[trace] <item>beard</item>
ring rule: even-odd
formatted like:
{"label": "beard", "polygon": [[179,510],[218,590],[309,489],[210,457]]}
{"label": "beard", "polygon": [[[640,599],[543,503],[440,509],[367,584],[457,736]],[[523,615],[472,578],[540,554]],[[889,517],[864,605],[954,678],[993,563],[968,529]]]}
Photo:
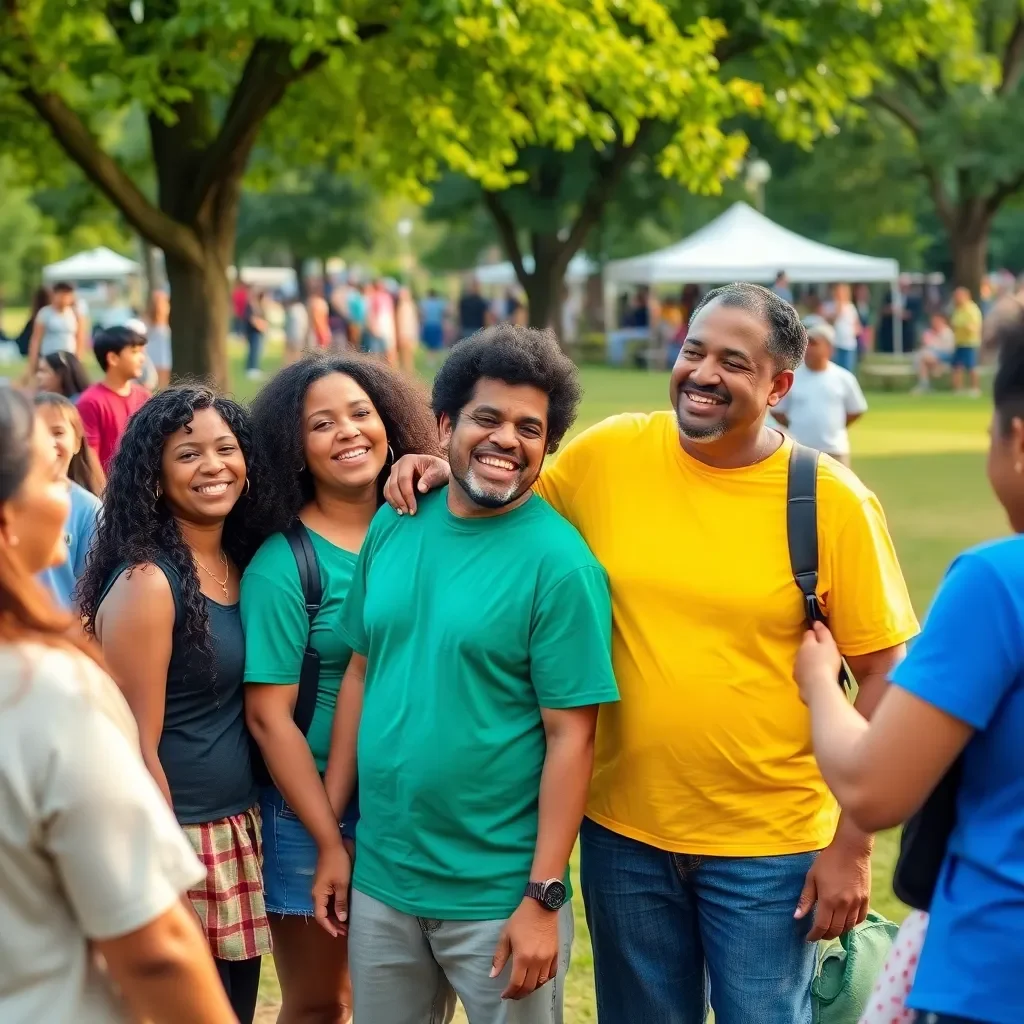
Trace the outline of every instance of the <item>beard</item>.
{"label": "beard", "polygon": [[724,418],[712,423],[687,422],[681,409],[682,393],[675,409],[678,428],[684,438],[695,443],[708,443],[718,440],[728,432],[728,426]]}
{"label": "beard", "polygon": [[467,463],[461,463],[451,460],[450,465],[451,476],[473,503],[481,507],[494,510],[502,508],[514,502],[530,489],[534,480],[525,480],[525,469],[520,469],[513,480],[501,486],[482,480],[473,467],[471,457]]}

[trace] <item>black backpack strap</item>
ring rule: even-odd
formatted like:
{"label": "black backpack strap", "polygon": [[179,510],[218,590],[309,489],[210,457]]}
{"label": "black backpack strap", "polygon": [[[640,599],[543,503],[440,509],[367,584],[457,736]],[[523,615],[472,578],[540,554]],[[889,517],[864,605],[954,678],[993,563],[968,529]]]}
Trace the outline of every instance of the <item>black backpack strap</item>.
{"label": "black backpack strap", "polygon": [[319,562],[307,529],[299,520],[284,532],[297,566],[309,625],[299,680],[299,689],[292,718],[304,736],[308,733],[316,707],[320,670],[320,656],[312,644],[312,627],[322,604],[322,589]]}
{"label": "black backpack strap", "polygon": [[816,594],[818,581],[818,547],[816,493],[819,453],[793,441],[788,470],[787,526],[789,553],[793,577],[803,596],[805,619],[809,627],[816,621],[826,622]]}
{"label": "black backpack strap", "polygon": [[[788,470],[787,532],[791,571],[803,597],[805,622],[810,629],[816,621],[827,625],[827,620],[817,596],[819,558],[818,553],[817,509],[816,499],[819,452],[793,441]],[[850,680],[845,662],[840,670],[839,683],[848,688]]]}

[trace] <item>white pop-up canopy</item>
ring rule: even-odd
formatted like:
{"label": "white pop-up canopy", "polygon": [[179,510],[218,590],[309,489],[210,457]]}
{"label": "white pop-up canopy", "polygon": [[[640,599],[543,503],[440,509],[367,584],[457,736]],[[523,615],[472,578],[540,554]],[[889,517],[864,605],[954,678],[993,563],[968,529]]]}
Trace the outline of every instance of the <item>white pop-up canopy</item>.
{"label": "white pop-up canopy", "polygon": [[[896,260],[852,253],[808,239],[778,225],[743,202],[736,202],[732,207],[706,226],[678,243],[650,253],[608,263],[605,268],[606,288],[622,285],[651,285],[673,283],[715,284],[737,281],[770,284],[781,270],[793,281],[801,283],[868,282],[891,282],[894,301],[899,301],[899,266]],[[894,346],[897,352],[902,350],[901,317],[894,319]]]}
{"label": "white pop-up canopy", "polygon": [[81,252],[69,258],[44,267],[43,276],[46,281],[93,281],[116,280],[140,272],[139,264],[118,254],[106,247],[100,247]]}
{"label": "white pop-up canopy", "polygon": [[[480,265],[472,272],[479,284],[486,286],[511,286],[517,284],[517,277],[512,263],[507,261],[501,263]],[[593,273],[598,273],[600,268],[582,253],[570,260],[566,271],[565,280],[569,283],[584,283]],[[534,268],[533,256],[528,255],[523,258],[524,268],[528,274],[532,273]]]}
{"label": "white pop-up canopy", "polygon": [[703,228],[678,243],[644,255],[610,262],[605,269],[606,281],[623,284],[695,283],[721,283],[735,281],[770,283],[783,270],[791,280],[802,283],[897,281],[900,268],[896,260],[850,253],[803,237],[778,225],[743,202],[737,202],[727,211]]}

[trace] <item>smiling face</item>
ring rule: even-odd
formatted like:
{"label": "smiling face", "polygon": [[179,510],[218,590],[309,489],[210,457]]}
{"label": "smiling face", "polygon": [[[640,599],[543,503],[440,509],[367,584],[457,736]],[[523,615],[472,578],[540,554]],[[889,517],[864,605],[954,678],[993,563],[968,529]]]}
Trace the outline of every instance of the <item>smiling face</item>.
{"label": "smiling face", "polygon": [[164,446],[161,468],[161,484],[165,500],[176,517],[198,524],[213,523],[224,520],[238,501],[245,484],[247,473],[245,460],[237,440],[230,427],[214,408],[198,410],[190,422],[167,437]]}
{"label": "smiling face", "polygon": [[371,399],[352,377],[335,371],[318,379],[307,390],[303,407],[304,452],[306,465],[317,488],[355,497],[375,486],[388,458],[388,441],[385,426]]}
{"label": "smiling face", "polygon": [[43,404],[37,407],[37,415],[49,432],[63,474],[67,476],[72,457],[80,451],[82,446],[82,438],[77,432],[66,414],[59,406]]}
{"label": "smiling face", "polygon": [[440,419],[441,441],[448,448],[452,480],[471,505],[481,510],[507,509],[526,499],[541,469],[546,452],[548,405],[548,396],[544,391],[529,385],[511,385],[499,380],[484,378],[477,382],[474,392],[454,423],[443,413]]}
{"label": "smiling face", "polygon": [[793,371],[778,370],[773,356],[768,349],[768,327],[758,316],[746,309],[724,305],[716,299],[703,308],[691,322],[686,339],[672,372],[670,394],[682,437],[692,442],[705,443],[716,441],[732,431],[760,425],[768,408],[776,405],[792,386]]}
{"label": "smiling face", "polygon": [[7,501],[0,505],[0,539],[20,562],[28,573],[34,574],[67,561],[68,553],[63,537],[70,504],[68,483],[58,461],[48,428],[40,416],[34,418],[29,470],[17,492]]}

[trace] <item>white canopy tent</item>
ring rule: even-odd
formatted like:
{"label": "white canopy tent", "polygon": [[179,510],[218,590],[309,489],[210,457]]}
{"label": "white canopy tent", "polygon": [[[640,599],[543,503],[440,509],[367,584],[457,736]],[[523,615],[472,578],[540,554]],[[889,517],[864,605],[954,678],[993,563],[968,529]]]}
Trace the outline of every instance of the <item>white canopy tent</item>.
{"label": "white canopy tent", "polygon": [[141,268],[139,264],[118,254],[106,247],[100,247],[90,250],[84,251],[64,260],[49,265],[43,268],[44,280],[52,282],[63,280],[74,282],[117,280],[140,272]]}
{"label": "white canopy tent", "polygon": [[[517,277],[512,263],[507,261],[501,263],[480,265],[473,270],[473,275],[482,286],[511,286],[517,284]],[[592,274],[598,273],[600,268],[583,254],[579,254],[569,261],[565,277],[566,282],[572,284],[584,283]],[[527,273],[532,273],[534,268],[533,256],[526,255],[522,262]]]}
{"label": "white canopy tent", "polygon": [[[800,283],[855,282],[890,282],[895,302],[899,301],[899,266],[896,260],[852,253],[805,238],[778,225],[743,202],[737,202],[727,211],[703,228],[678,243],[647,254],[608,263],[605,268],[606,295],[619,285],[651,285],[671,283],[715,284],[736,281],[770,284],[781,270],[792,280]],[[897,315],[894,319],[894,350],[902,352],[902,320]],[[606,303],[606,327],[615,300],[612,293],[612,304]]]}

